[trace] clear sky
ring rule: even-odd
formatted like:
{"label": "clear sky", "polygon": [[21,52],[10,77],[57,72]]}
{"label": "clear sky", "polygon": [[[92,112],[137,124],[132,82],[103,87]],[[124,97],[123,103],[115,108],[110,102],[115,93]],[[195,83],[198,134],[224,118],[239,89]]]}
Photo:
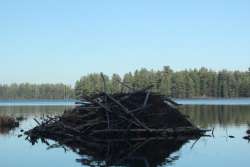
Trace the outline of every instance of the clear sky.
{"label": "clear sky", "polygon": [[116,73],[122,74],[143,67],[151,69],[160,69],[165,65],[169,65],[175,70],[205,66],[217,70],[223,69],[236,70],[246,70],[250,65],[250,0],[88,0],[0,0],[0,83],[25,82],[39,83],[44,82],[61,82],[72,84],[83,75],[93,72],[103,72],[107,74]]}

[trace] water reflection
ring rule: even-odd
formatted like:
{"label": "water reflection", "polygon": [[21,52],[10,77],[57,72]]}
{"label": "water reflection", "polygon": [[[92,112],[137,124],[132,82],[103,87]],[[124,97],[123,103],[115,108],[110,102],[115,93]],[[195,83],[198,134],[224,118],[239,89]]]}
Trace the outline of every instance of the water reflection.
{"label": "water reflection", "polygon": [[190,120],[196,125],[200,126],[204,128],[212,127],[216,125],[223,126],[223,127],[232,126],[236,126],[245,125],[249,123],[250,123],[250,106],[224,106],[226,105],[220,106],[205,106],[207,105],[201,106],[191,106],[185,105],[180,107],[181,112],[189,117]]}
{"label": "water reflection", "polygon": [[44,115],[51,115],[51,116],[55,115],[59,115],[63,113],[66,110],[70,108],[72,108],[72,106],[0,106],[0,115],[7,115],[15,117],[25,117],[23,118],[32,117],[40,117]]}
{"label": "water reflection", "polygon": [[[226,105],[221,106],[201,105],[184,105],[180,107],[180,111],[184,114],[188,116],[194,124],[205,128],[213,126],[216,124],[222,126],[236,125],[240,125],[250,123],[250,106],[224,106]],[[40,117],[44,115],[49,115],[53,116],[62,114],[66,109],[73,108],[69,106],[0,106],[0,115],[7,115],[15,117],[20,117],[29,118]]]}
{"label": "water reflection", "polygon": [[152,138],[143,139],[139,138],[129,139],[117,139],[101,140],[88,138],[84,139],[80,143],[72,142],[55,144],[48,147],[51,148],[55,148],[60,147],[69,148],[73,151],[80,155],[82,157],[75,160],[85,166],[113,166],[144,167],[154,167],[168,165],[179,159],[179,155],[173,155],[173,153],[181,149],[182,146],[190,140],[184,137],[180,137],[174,139]]}

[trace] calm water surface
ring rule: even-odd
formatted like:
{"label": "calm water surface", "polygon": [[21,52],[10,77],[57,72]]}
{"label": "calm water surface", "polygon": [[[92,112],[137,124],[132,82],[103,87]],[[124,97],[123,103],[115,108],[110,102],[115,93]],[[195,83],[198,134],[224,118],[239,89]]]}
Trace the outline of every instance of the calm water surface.
{"label": "calm water surface", "polygon": [[[228,106],[223,100],[223,104],[214,103],[209,100],[205,101],[206,105],[198,103],[200,105],[195,105],[197,101],[193,101],[192,105],[184,105],[179,108],[197,126],[210,129],[215,128],[214,133],[215,137],[204,137],[197,141],[189,141],[176,144],[175,148],[170,148],[169,143],[155,142],[149,143],[137,150],[143,150],[145,153],[148,148],[151,154],[147,154],[143,157],[135,156],[127,166],[154,166],[197,167],[201,166],[205,167],[218,166],[218,167],[225,166],[229,167],[242,166],[249,166],[250,162],[250,143],[241,138],[244,136],[250,122],[250,104],[249,99],[238,99],[232,102],[228,101]],[[25,118],[21,123],[19,128],[9,131],[5,129],[0,129],[0,154],[1,166],[8,167],[47,167],[51,166],[66,167],[77,167],[84,166],[76,160],[88,157],[82,156],[70,150],[66,151],[62,148],[47,149],[49,147],[41,142],[33,146],[23,137],[19,138],[17,137],[19,133],[20,129],[28,130],[36,125],[32,118],[38,118],[44,115],[60,115],[65,109],[70,108],[72,103],[65,103],[61,102],[59,106],[57,101],[55,105],[51,105],[52,101],[46,103],[44,100],[40,106],[38,101],[34,106],[34,101],[24,103],[19,101],[17,105],[12,105],[8,103],[0,101],[0,115],[9,115],[17,117],[21,116]],[[232,139],[226,136],[230,135],[236,136]],[[54,142],[48,141],[52,144]],[[136,159],[137,163],[134,162]]]}

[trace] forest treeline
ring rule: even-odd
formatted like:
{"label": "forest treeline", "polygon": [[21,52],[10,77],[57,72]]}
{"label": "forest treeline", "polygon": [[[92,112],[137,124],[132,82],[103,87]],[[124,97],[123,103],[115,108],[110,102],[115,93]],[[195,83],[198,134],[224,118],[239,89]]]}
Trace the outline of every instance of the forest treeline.
{"label": "forest treeline", "polygon": [[[227,71],[229,70],[214,71],[206,68],[194,69],[179,71],[173,71],[169,66],[166,66],[161,70],[156,71],[143,68],[132,73],[131,72],[126,74],[122,77],[117,74],[113,74],[111,77],[105,76],[107,91],[111,93],[114,93],[122,91],[125,92],[129,91],[129,89],[120,85],[119,82],[123,82],[132,88],[143,88],[151,84],[155,84],[154,85],[153,91],[160,92],[165,95],[170,97],[179,98],[214,97],[230,98],[235,97],[250,97],[250,69],[245,71]],[[103,90],[103,83],[101,75],[96,73],[94,73],[82,77],[79,81],[76,82],[75,89],[75,94],[77,98],[81,97],[81,95],[94,93],[94,92]]]}
{"label": "forest treeline", "polygon": [[74,89],[73,89],[69,86],[62,84],[35,84],[24,83],[20,84],[2,85],[0,85],[0,99],[64,99],[73,98],[74,96]]}
{"label": "forest treeline", "polygon": [[[128,92],[129,88],[124,87],[118,82],[122,82],[132,88],[143,88],[152,84],[154,85],[153,91],[158,92],[170,97],[179,98],[188,98],[211,97],[221,97],[225,98],[242,97],[250,97],[250,69],[245,71],[230,71],[226,70],[218,71],[214,71],[206,68],[194,69],[179,71],[173,71],[169,66],[165,66],[162,70],[154,71],[156,70],[150,70],[143,68],[142,69],[127,73],[122,76],[115,74],[111,76],[104,75],[107,90],[109,93]],[[54,99],[75,98],[79,98],[83,95],[88,95],[103,90],[103,81],[101,75],[98,73],[94,73],[81,77],[75,84],[75,88],[62,84],[32,84],[26,83],[22,84],[0,85],[0,99]]]}

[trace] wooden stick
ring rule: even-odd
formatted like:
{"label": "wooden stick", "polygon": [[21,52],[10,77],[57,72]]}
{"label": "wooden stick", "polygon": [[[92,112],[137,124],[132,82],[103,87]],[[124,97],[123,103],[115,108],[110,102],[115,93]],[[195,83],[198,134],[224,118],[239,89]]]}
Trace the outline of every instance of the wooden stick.
{"label": "wooden stick", "polygon": [[[101,75],[103,82],[103,92],[107,93],[105,92],[107,92],[107,88],[105,78],[102,72]],[[106,105],[107,99],[106,95],[104,99],[105,103]]]}
{"label": "wooden stick", "polygon": [[150,94],[150,91],[148,91],[144,101],[143,107],[145,107],[147,105]]}
{"label": "wooden stick", "polygon": [[[157,132],[161,133],[159,132],[174,133],[182,133],[199,132],[206,132],[210,130],[200,130],[194,127],[177,127],[179,128],[175,128],[159,129],[150,129],[150,132]],[[100,133],[117,132],[147,132],[147,129],[128,129],[130,130],[126,129],[105,129],[103,130],[95,130],[92,132],[96,133]]]}
{"label": "wooden stick", "polygon": [[[136,113],[137,111],[141,111],[152,106],[153,105],[145,105],[147,106],[140,107],[129,111],[129,113]],[[164,114],[166,114],[165,112]]]}
{"label": "wooden stick", "polygon": [[171,99],[167,97],[165,97],[164,100],[170,103],[175,106],[179,106],[181,105],[177,103]]}
{"label": "wooden stick", "polygon": [[132,88],[123,82],[122,82],[118,80],[115,80],[123,86],[133,91],[134,91],[134,88]]}
{"label": "wooden stick", "polygon": [[95,100],[94,101],[95,103],[99,105],[103,108],[110,113],[112,113],[121,118],[126,120],[127,121],[128,121],[134,124],[139,127],[141,126],[137,123],[127,118],[122,116],[117,113],[113,112],[111,109],[99,102]]}
{"label": "wooden stick", "polygon": [[123,109],[124,112],[129,115],[141,126],[146,129],[150,131],[150,128],[149,128],[139,120],[137,120],[139,119],[135,117],[133,113],[130,113],[128,109],[118,101],[111,96],[107,94],[106,94],[109,99],[110,99]]}
{"label": "wooden stick", "polygon": [[34,119],[34,120],[40,127],[41,123],[35,118]]}

